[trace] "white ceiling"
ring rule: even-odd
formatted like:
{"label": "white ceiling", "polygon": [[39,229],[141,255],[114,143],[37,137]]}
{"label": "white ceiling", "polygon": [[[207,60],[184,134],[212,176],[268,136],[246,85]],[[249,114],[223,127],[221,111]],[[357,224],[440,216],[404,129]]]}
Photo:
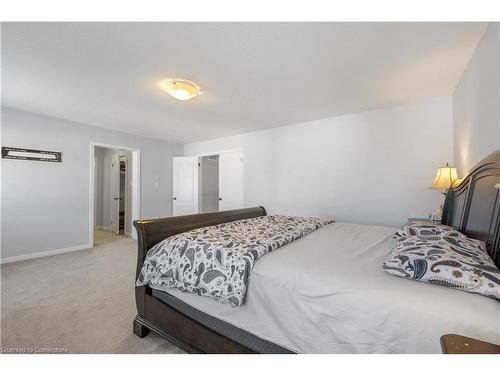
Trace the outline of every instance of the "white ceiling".
{"label": "white ceiling", "polygon": [[[457,84],[487,25],[482,23],[3,23],[2,31],[2,105],[155,138],[184,142],[196,141],[407,103],[426,98],[449,95]],[[169,77],[191,79],[201,86],[203,94],[191,101],[179,102],[158,89],[157,81]]]}

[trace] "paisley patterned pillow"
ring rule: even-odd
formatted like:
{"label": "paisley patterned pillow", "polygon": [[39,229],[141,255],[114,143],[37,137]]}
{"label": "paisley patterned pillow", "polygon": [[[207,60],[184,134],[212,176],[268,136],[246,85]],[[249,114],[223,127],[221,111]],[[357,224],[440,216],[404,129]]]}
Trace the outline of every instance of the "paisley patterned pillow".
{"label": "paisley patterned pillow", "polygon": [[458,231],[453,227],[441,224],[426,222],[414,222],[410,223],[405,226],[394,235],[394,239],[405,236],[416,236],[432,240],[434,239],[437,240],[446,236],[464,239],[464,238],[468,238],[465,235]]}
{"label": "paisley patterned pillow", "polygon": [[482,241],[471,239],[460,233],[459,236],[452,236],[445,233],[436,234],[436,236],[401,236],[396,239],[393,249],[383,264],[383,269],[387,272],[394,275],[428,283],[480,294],[500,300],[500,272],[485,250],[485,245]]}

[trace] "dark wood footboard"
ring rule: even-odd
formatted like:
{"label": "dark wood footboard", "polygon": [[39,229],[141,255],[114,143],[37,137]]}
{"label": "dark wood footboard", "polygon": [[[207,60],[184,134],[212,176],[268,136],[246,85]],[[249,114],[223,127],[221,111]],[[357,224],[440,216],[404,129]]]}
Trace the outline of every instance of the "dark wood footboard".
{"label": "dark wood footboard", "polygon": [[[144,337],[151,331],[155,332],[190,353],[255,353],[254,351],[210,329],[156,298],[152,296],[152,289],[146,286],[135,287],[136,303],[138,314],[133,323],[133,332],[140,337]],[[266,215],[266,210],[262,207],[251,208],[210,213],[137,221],[133,223],[138,235],[138,257],[136,273],[136,279],[140,273],[147,251],[156,244],[171,236],[198,228],[249,218],[257,217]]]}

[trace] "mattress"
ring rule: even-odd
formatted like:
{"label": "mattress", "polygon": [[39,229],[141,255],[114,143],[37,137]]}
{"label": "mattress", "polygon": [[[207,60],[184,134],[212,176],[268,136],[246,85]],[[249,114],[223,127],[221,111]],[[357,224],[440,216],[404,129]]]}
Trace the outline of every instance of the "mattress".
{"label": "mattress", "polygon": [[392,249],[392,237],[397,228],[343,223],[335,223],[322,228],[266,255],[257,262],[252,271],[245,304],[236,309],[211,299],[172,289],[164,290],[196,310],[257,337],[297,353],[441,353],[439,337],[450,332],[500,344],[500,303],[492,299],[482,296],[392,276],[382,270],[383,259]]}

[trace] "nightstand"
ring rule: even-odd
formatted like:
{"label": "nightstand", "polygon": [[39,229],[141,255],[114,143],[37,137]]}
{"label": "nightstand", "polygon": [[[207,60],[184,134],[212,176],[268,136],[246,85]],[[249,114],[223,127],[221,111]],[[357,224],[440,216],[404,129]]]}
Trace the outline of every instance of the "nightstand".
{"label": "nightstand", "polygon": [[442,222],[437,220],[432,220],[429,218],[417,218],[411,217],[409,218],[408,219],[408,223],[422,222],[426,222],[435,224],[439,224]]}
{"label": "nightstand", "polygon": [[443,353],[446,354],[500,354],[500,345],[498,345],[475,339],[459,335],[453,334],[448,334],[441,336],[440,340]]}

